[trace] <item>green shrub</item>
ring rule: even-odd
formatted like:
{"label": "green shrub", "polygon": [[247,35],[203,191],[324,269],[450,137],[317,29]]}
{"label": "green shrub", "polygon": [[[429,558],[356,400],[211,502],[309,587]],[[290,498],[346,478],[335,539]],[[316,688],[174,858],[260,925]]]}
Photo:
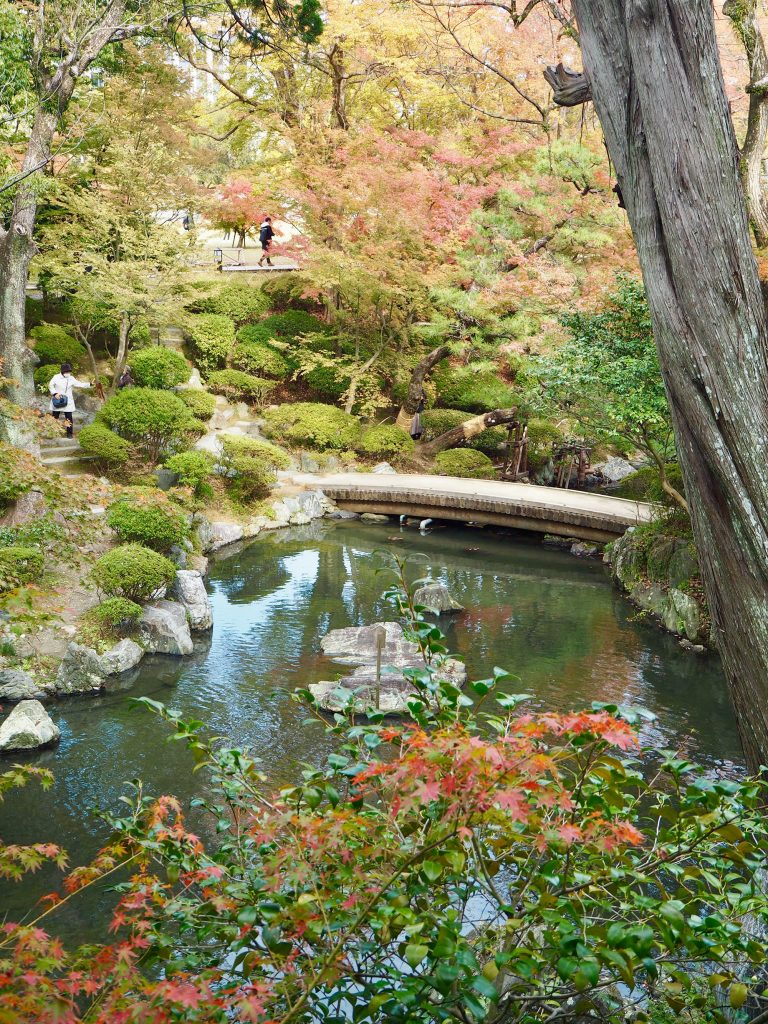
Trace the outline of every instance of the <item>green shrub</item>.
{"label": "green shrub", "polygon": [[47,395],[50,381],[60,370],[60,364],[45,364],[37,367],[34,371],[34,381],[36,390]]}
{"label": "green shrub", "polygon": [[317,403],[294,403],[283,405],[274,410],[267,410],[265,414],[265,434],[293,445],[324,449],[346,450],[354,447],[360,433],[360,425],[357,418],[335,407]]}
{"label": "green shrub", "polygon": [[98,558],[91,572],[91,578],[99,591],[109,596],[122,597],[134,602],[147,601],[159,595],[164,589],[172,584],[176,574],[176,569],[172,562],[163,555],[139,544],[129,543],[112,549]]}
{"label": "green shrub", "polygon": [[46,323],[42,323],[30,330],[29,335],[33,342],[34,350],[41,363],[50,365],[55,364],[58,368],[62,362],[70,362],[74,370],[82,369],[86,364],[86,351],[83,345],[66,330],[59,325]]}
{"label": "green shrub", "polygon": [[[456,409],[430,409],[421,414],[423,433],[423,441],[428,442],[465,422],[470,418],[470,414],[465,411]],[[508,432],[505,427],[499,426],[486,429],[466,443],[465,447],[485,452],[496,452],[499,446],[507,441]]]}
{"label": "green shrub", "polygon": [[104,600],[97,606],[89,611],[88,615],[98,626],[116,633],[128,631],[137,624],[142,612],[142,606],[133,601],[122,597],[111,597]]}
{"label": "green shrub", "polygon": [[31,488],[38,480],[39,467],[34,457],[24,450],[0,442],[0,507],[9,504]]}
{"label": "green shrub", "polygon": [[214,396],[208,392],[196,389],[189,388],[178,391],[177,395],[187,407],[195,418],[204,421],[208,421],[215,411],[216,405]]}
{"label": "green shrub", "polygon": [[23,546],[11,546],[0,549],[0,592],[8,591],[27,583],[35,582],[42,574],[44,566],[44,555],[38,548]]}
{"label": "green shrub", "polygon": [[455,449],[441,452],[435,458],[435,472],[440,475],[486,479],[494,477],[493,464],[489,458],[481,452],[469,449]]}
{"label": "green shrub", "polygon": [[133,445],[104,425],[99,423],[93,423],[83,428],[78,436],[81,448],[88,454],[93,456],[96,463],[108,468],[118,468],[128,463],[134,453]]}
{"label": "green shrub", "polygon": [[224,366],[234,343],[235,335],[235,322],[230,318],[220,314],[205,314],[190,317],[188,332],[197,364],[203,372],[209,372]]}
{"label": "green shrub", "polygon": [[288,309],[283,312],[270,316],[261,322],[260,326],[270,331],[275,336],[292,341],[300,335],[314,333],[328,334],[331,330],[329,325],[314,315],[304,310],[298,309]]}
{"label": "green shrub", "polygon": [[228,481],[228,490],[237,501],[250,502],[265,498],[276,480],[275,469],[288,469],[291,463],[289,455],[275,446],[250,439],[229,435],[221,435],[223,449],[221,459]]}
{"label": "green shrub", "polygon": [[226,369],[211,373],[207,379],[207,383],[213,392],[226,396],[253,402],[257,406],[263,405],[275,389],[275,382],[235,369]]}
{"label": "green shrub", "polygon": [[232,366],[239,370],[253,374],[260,374],[281,380],[287,378],[291,368],[288,362],[280,352],[265,343],[258,341],[243,341],[236,344],[232,354]]}
{"label": "green shrub", "polygon": [[98,414],[98,421],[110,427],[122,437],[132,442],[140,452],[152,463],[156,463],[160,455],[180,446],[192,430],[199,430],[199,422],[195,420],[185,403],[173,393],[141,387],[132,387],[118,392],[107,400]]}
{"label": "green shrub", "polygon": [[563,441],[563,435],[559,428],[549,421],[541,419],[531,419],[527,425],[527,432],[529,459],[539,460],[551,456],[553,452],[553,447]]}
{"label": "green shrub", "polygon": [[315,391],[322,395],[332,398],[339,398],[346,392],[350,385],[351,379],[349,375],[338,371],[333,366],[323,365],[318,365],[302,376],[303,380]]}
{"label": "green shrub", "polygon": [[223,286],[217,294],[201,301],[200,308],[207,313],[223,315],[231,319],[236,325],[252,322],[265,314],[269,307],[270,301],[260,288],[244,281],[232,281]]}
{"label": "green shrub", "polygon": [[136,382],[140,386],[159,389],[169,389],[186,382],[190,375],[189,364],[179,352],[163,346],[156,345],[145,348],[134,354],[131,359],[131,369]]}
{"label": "green shrub", "polygon": [[28,327],[37,326],[43,322],[44,310],[44,304],[42,299],[35,299],[27,296],[25,302],[25,322]]}
{"label": "green shrub", "polygon": [[446,361],[439,365],[431,378],[437,390],[440,405],[473,412],[483,412],[498,408],[508,408],[517,404],[518,400],[514,392],[500,377],[495,365],[486,363],[457,367],[451,365]]}
{"label": "green shrub", "polygon": [[181,543],[188,536],[189,528],[186,517],[163,496],[127,495],[122,496],[110,505],[107,511],[107,523],[117,535],[121,542],[142,544],[157,551],[166,552],[172,547]]}
{"label": "green shrub", "polygon": [[408,434],[393,424],[381,424],[372,427],[365,432],[358,446],[358,450],[362,453],[378,457],[384,457],[402,455],[413,451],[415,447],[414,442]]}
{"label": "green shrub", "polygon": [[167,469],[176,474],[181,485],[192,488],[196,496],[202,496],[212,493],[208,481],[213,472],[215,461],[210,453],[202,451],[189,451],[173,455],[165,464]]}
{"label": "green shrub", "polygon": [[270,274],[262,286],[262,291],[269,299],[273,307],[291,307],[295,309],[311,311],[319,308],[320,304],[316,298],[309,294],[313,287],[312,282],[300,272]]}

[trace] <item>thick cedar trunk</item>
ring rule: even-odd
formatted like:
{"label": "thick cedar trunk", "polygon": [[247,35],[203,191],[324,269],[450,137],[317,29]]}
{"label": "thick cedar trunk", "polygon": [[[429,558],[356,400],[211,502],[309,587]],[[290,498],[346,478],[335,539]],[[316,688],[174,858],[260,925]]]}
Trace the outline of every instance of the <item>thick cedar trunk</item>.
{"label": "thick cedar trunk", "polygon": [[498,425],[517,421],[517,407],[509,409],[499,409],[473,417],[463,423],[439,436],[430,442],[419,445],[417,450],[420,455],[433,456],[446,449],[460,447],[485,430]]}
{"label": "thick cedar trunk", "polygon": [[450,350],[448,345],[443,345],[434,349],[417,364],[412,373],[406,398],[397,416],[396,425],[404,431],[409,431],[413,417],[417,411],[424,396],[424,381],[428,375],[440,361],[448,356]]}
{"label": "thick cedar trunk", "polygon": [[768,58],[763,36],[758,20],[756,0],[726,0],[722,11],[730,20],[745,49],[749,70],[749,102],[747,128],[740,156],[739,170],[742,187],[746,198],[750,220],[758,247],[765,247],[768,243],[768,208],[762,182],[762,165],[768,138]]}
{"label": "thick cedar trunk", "polygon": [[574,0],[586,73],[616,171],[640,257],[714,628],[749,765],[755,768],[768,757],[768,463],[764,454],[768,433],[768,335],[766,316],[738,173],[738,154],[720,69],[710,0]]}

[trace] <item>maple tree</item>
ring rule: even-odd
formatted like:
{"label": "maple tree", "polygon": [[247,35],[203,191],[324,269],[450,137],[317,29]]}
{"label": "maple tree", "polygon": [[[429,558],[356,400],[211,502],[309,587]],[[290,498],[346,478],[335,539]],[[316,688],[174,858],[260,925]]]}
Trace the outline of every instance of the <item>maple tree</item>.
{"label": "maple tree", "polygon": [[229,179],[218,189],[216,198],[211,205],[210,211],[213,222],[216,226],[235,236],[235,244],[245,246],[247,236],[253,228],[260,224],[266,214],[260,196],[256,194],[253,183],[242,177],[237,176]]}

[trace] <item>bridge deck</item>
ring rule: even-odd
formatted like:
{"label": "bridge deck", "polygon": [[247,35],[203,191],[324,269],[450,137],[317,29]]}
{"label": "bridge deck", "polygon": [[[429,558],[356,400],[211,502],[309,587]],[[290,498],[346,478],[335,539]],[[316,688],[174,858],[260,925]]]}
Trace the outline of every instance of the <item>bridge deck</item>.
{"label": "bridge deck", "polygon": [[436,518],[505,526],[597,541],[609,541],[624,533],[628,527],[647,522],[652,518],[652,505],[595,493],[508,482],[424,475],[350,473],[327,475],[297,474],[294,478],[297,483],[319,487],[342,508],[351,511]]}

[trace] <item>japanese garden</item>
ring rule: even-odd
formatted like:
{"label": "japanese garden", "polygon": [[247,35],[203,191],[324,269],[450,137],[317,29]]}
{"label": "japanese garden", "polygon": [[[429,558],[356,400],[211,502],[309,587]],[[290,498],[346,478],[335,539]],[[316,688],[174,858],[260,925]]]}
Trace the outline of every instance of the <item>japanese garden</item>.
{"label": "japanese garden", "polygon": [[206,0],[0,0],[0,1024],[440,1024],[766,1024],[768,1020],[768,68],[768,8],[758,0]]}

